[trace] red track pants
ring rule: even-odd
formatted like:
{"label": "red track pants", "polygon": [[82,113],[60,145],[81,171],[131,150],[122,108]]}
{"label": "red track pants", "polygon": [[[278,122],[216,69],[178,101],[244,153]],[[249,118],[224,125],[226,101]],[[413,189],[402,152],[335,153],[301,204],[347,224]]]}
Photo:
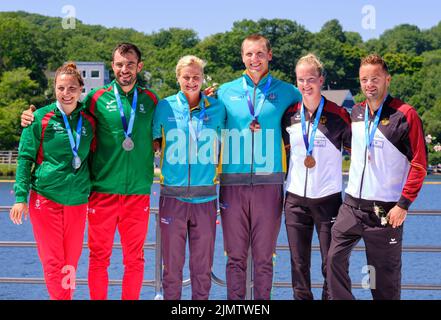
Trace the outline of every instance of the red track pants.
{"label": "red track pants", "polygon": [[29,205],[30,215],[32,225],[40,259],[42,263],[46,283],[50,298],[53,300],[68,300],[72,299],[75,287],[76,271],[78,261],[81,255],[84,233],[87,210],[87,203],[75,206],[68,206],[56,203],[34,192],[31,192]]}
{"label": "red track pants", "polygon": [[149,195],[119,195],[93,192],[89,198],[88,229],[88,243],[90,251],[88,280],[91,300],[107,300],[108,280],[108,274],[107,269],[110,263],[115,232],[117,226],[119,231],[123,253],[124,274],[122,284],[122,300],[138,300],[140,295],[144,273],[144,251],[143,247],[148,228],[150,200]]}

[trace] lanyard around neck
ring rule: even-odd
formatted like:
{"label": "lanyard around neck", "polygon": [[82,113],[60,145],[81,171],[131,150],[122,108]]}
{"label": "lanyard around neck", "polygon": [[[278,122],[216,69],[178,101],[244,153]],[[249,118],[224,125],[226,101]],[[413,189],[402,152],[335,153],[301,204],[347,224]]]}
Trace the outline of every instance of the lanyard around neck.
{"label": "lanyard around neck", "polygon": [[318,107],[317,113],[315,117],[311,135],[308,142],[308,133],[306,127],[305,110],[303,102],[302,103],[300,112],[301,116],[301,118],[302,132],[305,146],[307,151],[307,155],[310,156],[312,153],[314,146],[314,142],[316,133],[321,116],[324,106],[325,99],[322,96],[321,99],[320,103]]}
{"label": "lanyard around neck", "polygon": [[77,123],[76,134],[76,139],[74,139],[72,130],[66,115],[59,102],[57,101],[56,105],[60,112],[61,112],[66,129],[68,135],[71,148],[74,157],[78,157],[78,150],[80,145],[81,137],[82,121],[82,117],[81,113],[80,113],[79,119]]}
{"label": "lanyard around neck", "polygon": [[258,117],[262,109],[264,101],[265,101],[267,93],[271,85],[272,79],[271,75],[268,75],[268,78],[265,86],[263,91],[263,95],[261,95],[257,108],[254,108],[248,89],[247,83],[244,75],[243,78],[243,88],[245,91],[247,99],[247,101],[250,113],[254,120]]}
{"label": "lanyard around neck", "polygon": [[114,91],[120,114],[123,126],[124,132],[126,138],[131,137],[135,118],[137,105],[137,101],[138,97],[137,89],[135,86],[134,93],[134,94],[132,102],[131,112],[128,127],[127,125],[127,121],[125,116],[124,111],[119,92],[118,91],[116,84],[114,84]]}
{"label": "lanyard around neck", "polygon": [[365,115],[365,138],[366,148],[369,150],[372,145],[372,143],[374,139],[375,133],[378,126],[381,115],[382,109],[387,96],[386,96],[377,111],[372,127],[370,134],[369,131],[369,106],[366,102]]}
{"label": "lanyard around neck", "polygon": [[[189,130],[193,140],[196,141],[199,139],[202,129],[203,120],[204,120],[206,112],[205,103],[205,97],[202,93],[199,105],[201,110],[200,111],[198,119],[197,117],[196,125],[196,129],[193,125],[191,114],[190,115],[188,122]],[[184,106],[183,105],[178,93],[177,98],[178,102],[180,106]],[[189,108],[190,110],[190,105]]]}

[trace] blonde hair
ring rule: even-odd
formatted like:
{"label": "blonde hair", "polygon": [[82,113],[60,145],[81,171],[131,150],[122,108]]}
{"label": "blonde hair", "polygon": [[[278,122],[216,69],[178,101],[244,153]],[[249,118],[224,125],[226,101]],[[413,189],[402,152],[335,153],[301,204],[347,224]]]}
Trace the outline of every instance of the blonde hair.
{"label": "blonde hair", "polygon": [[75,63],[73,62],[66,62],[66,63],[59,67],[56,71],[54,81],[55,86],[56,84],[56,80],[59,76],[64,74],[72,76],[78,80],[80,86],[83,87],[84,85],[84,81]]}
{"label": "blonde hair", "polygon": [[319,74],[319,76],[324,76],[324,67],[322,63],[318,58],[317,56],[312,53],[310,53],[304,56],[299,59],[296,65],[296,69],[300,64],[308,64],[314,66]]}
{"label": "blonde hair", "polygon": [[200,67],[201,71],[202,71],[202,75],[204,75],[204,68],[206,64],[206,62],[196,56],[192,55],[186,55],[186,56],[181,57],[176,66],[176,77],[179,78],[180,73],[183,68],[186,67],[194,65]]}

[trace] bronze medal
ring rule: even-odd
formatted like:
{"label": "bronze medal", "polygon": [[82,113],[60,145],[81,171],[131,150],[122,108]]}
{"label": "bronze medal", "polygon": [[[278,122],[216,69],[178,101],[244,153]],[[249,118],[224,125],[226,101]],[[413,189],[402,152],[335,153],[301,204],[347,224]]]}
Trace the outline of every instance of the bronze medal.
{"label": "bronze medal", "polygon": [[310,168],[308,169],[313,168],[316,164],[316,162],[314,158],[310,155],[309,155],[305,158],[304,163],[305,167]]}
{"label": "bronze medal", "polygon": [[251,123],[250,126],[250,130],[254,132],[259,130],[261,127],[259,123],[255,118]]}

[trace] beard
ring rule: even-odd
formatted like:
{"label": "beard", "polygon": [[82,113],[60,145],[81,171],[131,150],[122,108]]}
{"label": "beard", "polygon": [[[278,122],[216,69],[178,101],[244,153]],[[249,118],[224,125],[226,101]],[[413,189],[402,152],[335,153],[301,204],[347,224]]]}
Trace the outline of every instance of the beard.
{"label": "beard", "polygon": [[128,80],[122,80],[122,77],[117,77],[116,80],[120,86],[129,86],[135,83],[137,78],[136,79],[136,74],[135,76],[131,76]]}

